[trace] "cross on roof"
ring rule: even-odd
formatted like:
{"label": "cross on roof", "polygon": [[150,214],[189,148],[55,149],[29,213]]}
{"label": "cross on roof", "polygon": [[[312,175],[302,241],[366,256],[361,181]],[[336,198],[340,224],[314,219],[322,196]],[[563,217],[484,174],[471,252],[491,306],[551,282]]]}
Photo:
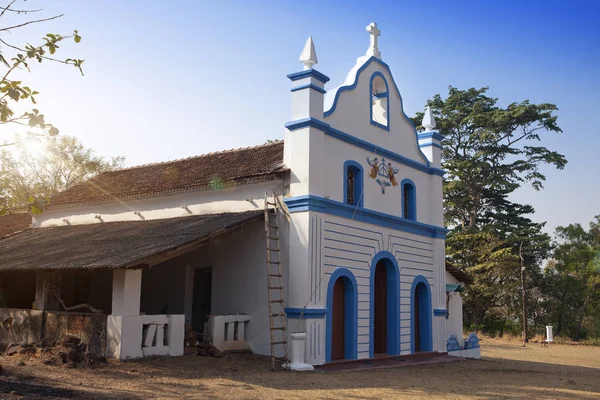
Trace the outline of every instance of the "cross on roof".
{"label": "cross on roof", "polygon": [[381,59],[381,54],[378,48],[378,38],[382,32],[377,28],[377,23],[373,22],[366,27],[367,32],[370,33],[370,46],[367,54]]}

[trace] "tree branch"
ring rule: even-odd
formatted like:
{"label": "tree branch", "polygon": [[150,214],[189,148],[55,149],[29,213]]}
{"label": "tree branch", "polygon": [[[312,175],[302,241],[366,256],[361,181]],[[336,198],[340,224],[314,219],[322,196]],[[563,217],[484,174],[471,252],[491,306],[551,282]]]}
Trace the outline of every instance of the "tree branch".
{"label": "tree branch", "polygon": [[0,32],[3,31],[9,31],[9,30],[25,26],[31,24],[33,24],[53,20],[64,16],[64,14],[60,14],[55,16],[38,20],[29,21],[21,24],[5,28],[0,28]]}

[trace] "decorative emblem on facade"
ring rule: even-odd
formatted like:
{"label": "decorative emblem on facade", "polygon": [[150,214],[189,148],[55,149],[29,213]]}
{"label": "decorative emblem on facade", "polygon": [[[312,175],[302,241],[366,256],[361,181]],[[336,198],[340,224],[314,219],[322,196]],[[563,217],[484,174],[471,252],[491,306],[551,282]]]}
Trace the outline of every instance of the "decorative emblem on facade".
{"label": "decorative emblem on facade", "polygon": [[480,347],[478,337],[475,332],[471,332],[467,337],[465,341],[465,349],[469,349],[478,348]]}
{"label": "decorative emblem on facade", "polygon": [[456,335],[453,334],[449,336],[447,342],[447,350],[448,352],[461,350],[460,349],[460,345],[459,343]]}
{"label": "decorative emblem on facade", "polygon": [[[385,188],[391,186],[397,186],[398,184],[396,180],[395,175],[399,172],[398,168],[393,167],[391,163],[387,162],[383,157],[380,162],[376,156],[374,159],[367,157],[367,160],[371,168],[369,175],[373,180],[374,178],[380,186],[383,194],[385,194]],[[379,178],[383,177],[384,179]]]}

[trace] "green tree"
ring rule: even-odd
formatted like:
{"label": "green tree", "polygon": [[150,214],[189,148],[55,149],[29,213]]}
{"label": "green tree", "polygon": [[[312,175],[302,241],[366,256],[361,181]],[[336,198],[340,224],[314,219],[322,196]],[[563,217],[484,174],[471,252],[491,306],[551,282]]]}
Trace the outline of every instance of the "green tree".
{"label": "green tree", "polygon": [[87,180],[97,174],[119,168],[124,161],[124,157],[115,157],[109,160],[97,155],[90,149],[85,147],[77,138],[62,135],[54,138],[46,136],[35,138],[31,137],[24,141],[18,141],[15,145],[0,151],[0,213],[30,208],[33,212],[39,212],[51,196],[72,186]]}
{"label": "green tree", "polygon": [[[446,224],[451,230],[448,236],[446,253],[452,263],[470,273],[475,280],[465,294],[465,322],[480,325],[502,325],[504,321],[522,319],[521,272],[520,248],[523,247],[523,263],[526,269],[526,287],[533,290],[542,278],[538,265],[550,252],[550,237],[542,233],[543,224],[533,223],[529,217],[534,212],[533,207],[512,202],[508,196],[524,184],[530,184],[537,190],[542,189],[545,177],[539,170],[544,163],[562,169],[567,164],[564,156],[539,144],[544,134],[562,132],[557,123],[556,106],[552,104],[532,104],[527,100],[500,108],[497,99],[486,95],[488,88],[461,90],[450,86],[448,96],[444,99],[438,94],[428,101],[437,123],[437,129],[443,136],[442,167],[447,173],[444,178],[444,204]],[[424,113],[417,113],[413,120],[418,130],[422,130],[421,123]]]}
{"label": "green tree", "polygon": [[[66,39],[71,39],[76,43],[81,42],[81,37],[76,29],[72,34],[65,35],[54,33],[49,33],[36,44],[27,43],[23,45],[12,43],[10,34],[16,30],[25,29],[29,26],[46,22],[61,18],[64,14],[41,18],[35,18],[42,10],[34,10],[15,6],[18,0],[13,0],[4,6],[0,6],[0,65],[5,68],[0,84],[0,124],[16,124],[26,126],[35,134],[47,134],[53,137],[59,133],[58,129],[46,121],[45,115],[35,107],[36,102],[35,97],[39,93],[14,75],[19,71],[30,71],[34,63],[50,62],[73,66],[83,74],[82,66],[83,60],[70,58],[57,58],[56,54]],[[19,102],[31,102],[33,108],[24,112],[17,112]],[[15,143],[14,142],[0,143],[0,146],[7,146]]]}
{"label": "green tree", "polygon": [[[554,104],[531,104],[528,100],[510,104],[505,108],[498,106],[498,99],[485,96],[488,88],[460,90],[450,86],[448,96],[445,100],[438,94],[428,102],[436,119],[438,131],[444,136],[442,153],[443,169],[447,171],[444,182],[444,202],[446,223],[450,226],[459,225],[466,229],[475,227],[480,223],[486,224],[504,219],[512,213],[527,214],[532,211],[531,207],[515,205],[506,198],[524,183],[529,183],[537,190],[542,189],[545,177],[540,171],[540,166],[546,164],[562,169],[567,162],[564,156],[543,146],[538,145],[543,135],[552,132],[562,132],[557,123],[557,116],[552,113],[558,109]],[[422,130],[421,123],[424,113],[417,113],[413,120],[418,130]]]}
{"label": "green tree", "polygon": [[600,303],[600,214],[589,224],[589,230],[586,230],[578,223],[556,228],[557,239],[551,262],[547,266],[545,271],[552,283],[551,293],[558,301],[555,318],[556,317],[558,325],[558,330],[562,330],[564,324],[576,341],[582,337],[582,329],[584,325],[585,318],[597,310]]}

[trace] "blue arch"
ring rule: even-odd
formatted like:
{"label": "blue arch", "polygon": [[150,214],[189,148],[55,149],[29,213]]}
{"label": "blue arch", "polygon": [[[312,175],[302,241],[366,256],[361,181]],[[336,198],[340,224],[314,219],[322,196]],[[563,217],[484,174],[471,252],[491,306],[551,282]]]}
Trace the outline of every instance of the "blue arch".
{"label": "blue arch", "polygon": [[[369,87],[369,96],[370,118],[370,122],[371,124],[383,129],[389,131],[390,127],[390,120],[391,116],[389,110],[390,106],[389,95],[389,87],[386,79],[384,75],[380,71],[376,71],[371,75]],[[382,124],[377,122],[373,119],[373,108],[372,104],[373,88],[373,82],[376,77],[381,77],[385,85],[385,93],[381,93],[376,95],[376,97],[381,98],[386,98],[386,109],[387,125]]]}
{"label": "blue arch", "polygon": [[344,191],[343,193],[342,202],[346,204],[347,200],[347,172],[349,167],[353,168],[355,173],[354,192],[355,202],[357,198],[358,200],[357,206],[363,207],[364,203],[364,173],[362,165],[357,162],[352,160],[349,160],[344,163],[344,180],[343,187]]}
{"label": "blue arch", "polygon": [[[433,351],[432,336],[432,313],[431,290],[428,280],[424,276],[420,275],[414,278],[411,289],[411,353],[415,353],[415,324],[417,320],[417,316],[414,315],[414,302],[419,300],[419,320],[421,324],[419,328],[420,338],[420,351]],[[421,298],[417,299],[415,297],[417,286],[422,283],[426,289],[421,295]]]}
{"label": "blue arch", "polygon": [[350,85],[343,86],[338,89],[335,94],[334,100],[331,107],[323,113],[325,118],[333,114],[336,108],[340,96],[343,92],[355,89],[358,84],[358,77],[362,71],[368,67],[372,62],[376,62],[386,69],[390,76],[394,88],[400,100],[400,111],[406,122],[408,122],[413,129],[416,141],[415,144],[424,163],[429,167],[430,163],[418,144],[418,133],[411,119],[404,113],[402,97],[388,65],[385,62],[373,56],[368,60],[356,71],[356,75],[353,83]]}
{"label": "blue arch", "polygon": [[[401,193],[401,202],[402,212],[401,214],[403,218],[405,218],[416,221],[417,219],[417,214],[416,203],[417,205],[416,196],[416,186],[412,180],[406,178],[401,181],[400,185]],[[408,216],[404,216],[404,211],[405,203],[404,205],[405,197],[405,185],[410,185],[411,187],[408,197],[409,204],[408,205]]]}
{"label": "blue arch", "polygon": [[345,344],[344,354],[346,359],[357,359],[358,337],[358,295],[356,279],[350,270],[343,268],[337,268],[329,279],[327,290],[327,308],[326,331],[326,362],[331,362],[332,336],[332,320],[333,298],[333,291],[335,283],[339,278],[344,279],[344,300],[345,306],[344,325],[344,346]]}
{"label": "blue arch", "polygon": [[389,355],[400,355],[400,276],[399,267],[393,254],[387,251],[381,251],[376,254],[371,263],[370,286],[370,330],[369,353],[371,358],[374,357],[374,323],[375,315],[374,311],[375,289],[375,271],[378,262],[383,260],[386,267],[387,279],[387,350]]}

